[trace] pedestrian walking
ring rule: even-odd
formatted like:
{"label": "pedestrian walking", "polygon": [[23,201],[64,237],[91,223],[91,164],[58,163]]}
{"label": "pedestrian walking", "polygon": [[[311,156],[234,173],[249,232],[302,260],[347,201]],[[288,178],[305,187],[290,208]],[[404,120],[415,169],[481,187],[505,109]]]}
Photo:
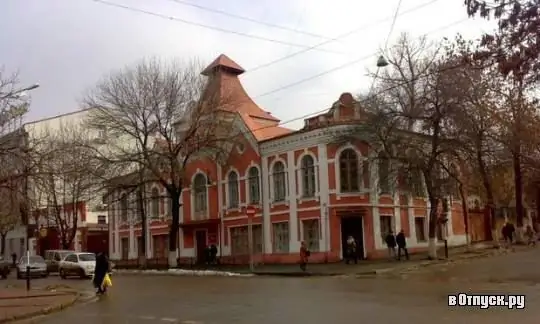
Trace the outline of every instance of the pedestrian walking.
{"label": "pedestrian walking", "polygon": [[355,240],[353,236],[349,235],[347,239],[346,244],[347,244],[346,259],[346,264],[349,264],[352,260],[356,264],[358,263],[357,246],[356,240]]}
{"label": "pedestrian walking", "polygon": [[502,229],[502,233],[504,241],[505,248],[509,249],[512,245],[514,237],[515,229],[514,225],[511,222],[507,221],[504,225]]}
{"label": "pedestrian walking", "polygon": [[406,260],[409,260],[409,256],[408,251],[406,245],[406,239],[403,228],[399,232],[396,237],[396,242],[398,247],[397,258],[399,260],[401,260],[401,253],[403,252],[405,256]]}
{"label": "pedestrian walking", "polygon": [[300,266],[301,270],[305,272],[307,268],[308,259],[310,255],[310,252],[307,247],[305,242],[303,241],[301,242],[300,255]]}
{"label": "pedestrian walking", "polygon": [[110,270],[110,264],[108,259],[104,253],[99,252],[96,257],[96,262],[94,271],[94,275],[93,282],[94,286],[97,290],[97,295],[106,293],[107,287],[104,283],[105,278],[108,274]]}
{"label": "pedestrian walking", "polygon": [[527,239],[527,245],[530,246],[535,246],[536,244],[536,234],[532,226],[529,223],[526,228],[525,235]]}
{"label": "pedestrian walking", "polygon": [[388,248],[388,251],[390,259],[396,258],[396,238],[393,233],[391,229],[388,234],[387,234],[385,238],[385,242]]}

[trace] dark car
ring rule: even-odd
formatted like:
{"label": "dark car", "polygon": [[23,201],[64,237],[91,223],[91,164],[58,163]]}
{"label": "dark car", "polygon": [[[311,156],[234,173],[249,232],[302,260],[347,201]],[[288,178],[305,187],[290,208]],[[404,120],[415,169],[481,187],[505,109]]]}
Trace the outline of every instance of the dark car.
{"label": "dark car", "polygon": [[0,276],[2,279],[6,279],[9,275],[11,270],[11,263],[7,260],[5,260],[1,255],[0,257]]}

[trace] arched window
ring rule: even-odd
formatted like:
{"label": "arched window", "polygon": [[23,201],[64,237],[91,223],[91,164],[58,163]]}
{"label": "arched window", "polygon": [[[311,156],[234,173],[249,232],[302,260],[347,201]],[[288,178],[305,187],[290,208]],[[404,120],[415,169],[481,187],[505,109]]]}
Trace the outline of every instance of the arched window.
{"label": "arched window", "polygon": [[315,163],[313,157],[309,155],[306,155],[302,158],[301,163],[302,189],[302,193],[304,197],[313,197],[315,194],[316,188],[315,184],[316,182],[315,167]]}
{"label": "arched window", "polygon": [[379,186],[380,193],[390,193],[390,161],[387,155],[383,153],[382,152],[379,156],[378,170]]}
{"label": "arched window", "polygon": [[228,176],[228,192],[229,208],[238,208],[239,204],[239,192],[238,175],[235,171],[231,171]]}
{"label": "arched window", "polygon": [[358,192],[360,188],[359,183],[360,183],[358,157],[356,153],[353,149],[346,149],[339,155],[340,185],[340,192]]}
{"label": "arched window", "polygon": [[193,185],[194,205],[194,213],[202,213],[206,212],[207,208],[207,186],[206,188],[207,183],[205,175],[199,173],[195,176]]}
{"label": "arched window", "polygon": [[258,204],[260,201],[260,192],[259,173],[258,168],[252,166],[249,170],[248,174],[249,200],[251,204]]}
{"label": "arched window", "polygon": [[122,194],[121,198],[120,199],[120,211],[121,219],[124,223],[125,222],[128,220],[128,208],[129,210],[128,198],[126,194]]}
{"label": "arched window", "polygon": [[282,162],[279,161],[274,164],[272,172],[273,176],[274,190],[274,201],[284,201],[286,197],[286,180],[285,167]]}
{"label": "arched window", "polygon": [[153,188],[151,191],[151,213],[150,217],[153,218],[158,218],[160,213],[160,207],[159,209],[160,200],[160,196],[159,191],[157,188]]}

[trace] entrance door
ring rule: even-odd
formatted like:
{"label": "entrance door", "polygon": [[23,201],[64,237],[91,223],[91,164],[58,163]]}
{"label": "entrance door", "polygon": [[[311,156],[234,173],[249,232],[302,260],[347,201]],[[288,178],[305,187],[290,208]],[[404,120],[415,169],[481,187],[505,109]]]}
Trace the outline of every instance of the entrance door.
{"label": "entrance door", "polygon": [[346,243],[348,236],[352,236],[356,240],[358,257],[360,259],[364,259],[363,234],[363,224],[361,216],[350,216],[346,217],[341,217],[341,229],[342,245],[343,257],[345,257],[345,253],[347,245]]}
{"label": "entrance door", "polygon": [[205,251],[207,246],[207,235],[206,231],[202,230],[197,230],[199,231],[195,231],[196,251],[197,262],[200,263],[205,263],[206,259]]}

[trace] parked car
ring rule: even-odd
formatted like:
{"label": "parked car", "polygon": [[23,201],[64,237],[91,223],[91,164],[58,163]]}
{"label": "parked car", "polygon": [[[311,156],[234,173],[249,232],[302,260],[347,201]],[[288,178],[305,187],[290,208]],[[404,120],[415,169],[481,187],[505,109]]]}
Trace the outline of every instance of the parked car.
{"label": "parked car", "polygon": [[75,251],[69,250],[46,250],[45,253],[44,257],[47,264],[47,269],[49,273],[54,273],[59,272],[59,264],[66,256],[70,254],[75,253]]}
{"label": "parked car", "polygon": [[10,263],[7,259],[6,261],[1,255],[0,258],[0,276],[2,279],[6,279],[9,275],[11,270],[11,261]]}
{"label": "parked car", "polygon": [[69,276],[77,276],[81,278],[88,278],[93,276],[95,268],[96,262],[96,256],[94,253],[82,252],[76,252],[68,255],[60,262],[59,267],[59,271],[61,279],[65,279]]}
{"label": "parked car", "polygon": [[30,277],[39,277],[46,278],[49,274],[47,270],[47,266],[44,258],[38,255],[32,256],[25,256],[21,257],[17,265],[16,272],[17,270],[17,278],[22,279],[27,277],[27,267],[30,266]]}

